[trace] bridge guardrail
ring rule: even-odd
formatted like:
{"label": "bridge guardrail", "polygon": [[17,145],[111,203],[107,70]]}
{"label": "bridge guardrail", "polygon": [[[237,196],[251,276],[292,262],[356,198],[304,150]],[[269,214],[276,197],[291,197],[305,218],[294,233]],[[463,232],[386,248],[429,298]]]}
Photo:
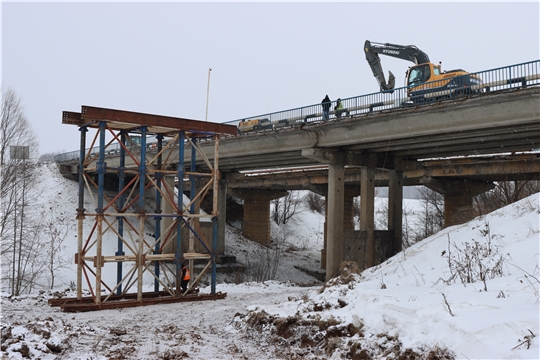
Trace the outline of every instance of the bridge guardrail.
{"label": "bridge guardrail", "polygon": [[[511,88],[540,85],[540,59],[529,62],[487,70],[427,83],[417,86],[401,87],[388,92],[381,92],[341,99],[343,110],[335,109],[337,102],[333,99],[329,115],[329,121],[340,117],[349,116],[401,107],[427,105],[437,101],[484,92],[498,91]],[[247,126],[240,125],[240,129],[245,131],[271,129],[276,129],[297,124],[324,121],[321,102],[312,105],[240,119],[224,123],[232,125],[238,125],[244,122]],[[257,128],[257,120],[265,122]]]}
{"label": "bridge guardrail", "polygon": [[[402,107],[427,105],[437,101],[486,92],[490,92],[523,87],[540,85],[540,59],[529,62],[487,70],[428,83],[422,85],[397,88],[390,92],[381,92],[341,99],[342,109],[335,109],[336,100],[332,101],[328,120],[335,120],[339,118]],[[229,121],[224,124],[237,125],[243,122],[250,125],[242,128],[246,131],[257,130],[275,130],[285,127],[298,125],[303,123],[324,122],[321,103],[311,105]],[[78,160],[79,150],[66,153],[54,156],[55,162],[60,163]],[[107,147],[107,154],[116,154],[119,150],[119,143],[114,143]],[[157,142],[154,136],[147,136],[147,145],[151,151]],[[98,153],[100,147],[94,147],[91,152]]]}

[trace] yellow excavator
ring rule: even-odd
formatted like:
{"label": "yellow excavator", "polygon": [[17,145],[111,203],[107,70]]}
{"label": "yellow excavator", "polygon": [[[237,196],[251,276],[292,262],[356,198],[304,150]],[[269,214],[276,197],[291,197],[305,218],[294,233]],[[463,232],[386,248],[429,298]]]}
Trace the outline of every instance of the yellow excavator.
{"label": "yellow excavator", "polygon": [[462,94],[469,94],[480,91],[482,80],[477,75],[466,72],[465,70],[459,69],[448,71],[441,71],[441,66],[431,63],[428,55],[424,52],[413,45],[401,45],[386,43],[377,43],[366,40],[364,47],[366,59],[371,68],[373,73],[379,84],[381,92],[386,92],[393,93],[395,85],[395,77],[390,70],[387,84],[381,64],[379,54],[406,60],[413,62],[416,65],[409,67],[406,73],[406,78],[407,94],[413,103],[419,103],[427,101],[438,100]]}

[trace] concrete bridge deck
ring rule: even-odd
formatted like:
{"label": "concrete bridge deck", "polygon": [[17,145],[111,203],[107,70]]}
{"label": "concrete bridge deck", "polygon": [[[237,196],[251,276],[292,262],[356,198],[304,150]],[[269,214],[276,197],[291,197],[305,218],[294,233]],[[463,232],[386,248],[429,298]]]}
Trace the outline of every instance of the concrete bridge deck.
{"label": "concrete bridge deck", "polygon": [[[219,167],[222,172],[233,172],[318,165],[338,160],[349,165],[405,170],[415,166],[412,162],[436,158],[529,151],[540,148],[540,86],[523,89],[517,89],[442,102],[434,105],[390,110],[345,118],[341,120],[310,124],[304,126],[224,137],[220,141],[219,155],[220,161]],[[77,161],[59,163],[62,174],[76,173]],[[212,159],[214,148],[212,141],[199,143],[208,158]],[[110,167],[118,166],[118,155],[112,154],[105,158]],[[203,158],[197,156],[197,167],[206,167]],[[192,158],[186,153],[184,163],[189,166]],[[175,166],[179,161],[173,161],[171,167]],[[126,166],[132,165],[127,158]],[[177,152],[173,152],[171,156],[177,156]]]}

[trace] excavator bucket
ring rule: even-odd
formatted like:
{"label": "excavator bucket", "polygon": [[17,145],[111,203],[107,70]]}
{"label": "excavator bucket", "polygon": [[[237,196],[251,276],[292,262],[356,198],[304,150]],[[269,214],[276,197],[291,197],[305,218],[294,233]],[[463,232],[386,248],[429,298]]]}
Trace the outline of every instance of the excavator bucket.
{"label": "excavator bucket", "polygon": [[393,90],[395,86],[395,78],[394,74],[390,71],[389,72],[389,78],[388,83],[385,90]]}

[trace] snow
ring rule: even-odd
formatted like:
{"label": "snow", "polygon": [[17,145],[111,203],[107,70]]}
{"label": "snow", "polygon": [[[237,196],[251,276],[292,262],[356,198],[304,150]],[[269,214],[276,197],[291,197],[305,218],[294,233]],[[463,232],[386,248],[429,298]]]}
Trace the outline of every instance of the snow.
{"label": "snow", "polygon": [[[412,246],[383,263],[361,273],[356,273],[353,265],[347,264],[340,276],[324,284],[301,269],[320,273],[320,251],[323,246],[324,215],[304,209],[284,225],[272,224],[271,233],[283,250],[275,280],[262,283],[248,282],[248,275],[239,283],[231,276],[220,275],[216,291],[227,292],[227,297],[221,300],[160,305],[80,313],[66,313],[46,303],[54,294],[72,297],[76,295],[65,288],[75,277],[75,265],[67,264],[58,276],[62,284],[55,289],[12,298],[3,290],[1,294],[2,356],[8,359],[306,359],[380,359],[415,358],[444,358],[473,359],[540,359],[539,329],[539,233],[540,193],[535,195],[464,224],[450,227]],[[61,177],[54,164],[46,164],[41,182],[43,208],[50,208],[50,215],[69,219],[73,222],[66,243],[66,257],[72,260],[76,245],[75,209],[77,205],[77,184]],[[243,262],[266,249],[242,237],[237,228],[228,226],[226,230],[227,253]],[[459,275],[469,268],[472,282],[463,284]],[[422,206],[407,200],[405,207],[411,208]],[[209,286],[200,288],[201,293],[210,293]],[[479,273],[485,274],[485,281],[481,280]]]}

